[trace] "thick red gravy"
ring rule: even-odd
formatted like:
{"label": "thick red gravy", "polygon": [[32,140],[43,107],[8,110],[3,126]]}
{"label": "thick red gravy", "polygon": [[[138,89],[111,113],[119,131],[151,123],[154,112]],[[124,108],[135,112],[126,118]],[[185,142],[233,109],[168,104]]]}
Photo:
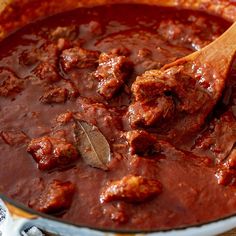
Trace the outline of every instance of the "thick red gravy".
{"label": "thick red gravy", "polygon": [[[204,223],[234,214],[236,210],[236,155],[234,149],[236,137],[236,70],[232,69],[222,98],[199,132],[185,136],[176,132],[174,137],[165,136],[169,121],[164,126],[156,124],[147,127],[140,124],[131,127],[128,110],[133,98],[131,87],[137,76],[151,69],[159,69],[164,65],[203,47],[223,33],[231,25],[222,19],[199,12],[141,5],[114,5],[91,8],[83,8],[53,16],[27,26],[10,35],[0,43],[0,188],[2,193],[34,209],[60,217],[72,223],[107,229],[152,230],[167,229]],[[97,168],[87,163],[78,147],[80,136],[75,138],[75,120],[85,121],[100,131],[109,143],[111,154],[105,168]]]}

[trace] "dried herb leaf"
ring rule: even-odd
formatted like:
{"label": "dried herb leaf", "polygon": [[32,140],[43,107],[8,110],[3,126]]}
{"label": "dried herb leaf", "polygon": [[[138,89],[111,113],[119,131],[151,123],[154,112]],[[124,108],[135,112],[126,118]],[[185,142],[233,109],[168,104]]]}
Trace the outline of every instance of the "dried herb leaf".
{"label": "dried herb leaf", "polygon": [[106,139],[96,126],[90,125],[87,122],[76,120],[75,131],[74,129],[76,139],[77,141],[77,147],[84,161],[89,165],[93,167],[99,168],[104,170],[108,170],[107,164],[110,160],[110,148],[109,144]]}

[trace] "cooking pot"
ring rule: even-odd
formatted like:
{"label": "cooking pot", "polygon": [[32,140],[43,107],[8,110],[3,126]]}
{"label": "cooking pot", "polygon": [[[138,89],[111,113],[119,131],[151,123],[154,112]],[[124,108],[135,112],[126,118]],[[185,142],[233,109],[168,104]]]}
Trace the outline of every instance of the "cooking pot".
{"label": "cooking pot", "polygon": [[[173,235],[177,236],[198,235],[215,235],[231,229],[236,226],[236,215],[223,219],[219,219],[214,222],[207,223],[203,225],[192,226],[192,227],[155,232],[115,232],[103,231],[92,228],[88,228],[81,225],[74,225],[57,218],[37,212],[0,194],[0,225],[0,236],[9,236],[28,235],[23,232],[33,231],[38,232],[37,236],[42,232],[47,235],[57,235],[74,236],[81,235],[98,236],[127,234],[130,235],[169,236]],[[84,7],[107,4],[128,3],[138,3],[163,6],[174,7],[189,9],[199,10],[219,16],[231,22],[236,21],[236,2],[233,0],[99,0],[64,0],[60,1],[36,0],[1,0],[0,5],[0,39],[4,38],[12,32],[28,23],[50,15],[80,7]]]}

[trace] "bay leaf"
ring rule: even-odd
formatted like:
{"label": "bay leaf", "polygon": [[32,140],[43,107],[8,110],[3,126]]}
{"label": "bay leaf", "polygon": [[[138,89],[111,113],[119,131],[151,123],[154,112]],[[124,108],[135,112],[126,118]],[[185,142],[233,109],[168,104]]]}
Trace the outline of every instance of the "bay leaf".
{"label": "bay leaf", "polygon": [[104,170],[108,170],[108,169],[107,165],[111,158],[111,156],[110,147],[108,142],[104,136],[96,126],[91,125],[84,121],[76,120],[74,121],[76,122],[74,131],[76,140],[77,142],[77,147],[84,161],[84,162],[93,167],[95,167]]}

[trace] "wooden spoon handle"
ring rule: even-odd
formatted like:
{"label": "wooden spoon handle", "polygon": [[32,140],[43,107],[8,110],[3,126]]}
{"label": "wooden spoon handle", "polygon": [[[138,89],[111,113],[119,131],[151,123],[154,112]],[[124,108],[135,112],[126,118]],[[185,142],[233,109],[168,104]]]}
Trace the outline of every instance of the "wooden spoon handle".
{"label": "wooden spoon handle", "polygon": [[203,61],[214,68],[221,76],[225,77],[230,67],[233,60],[233,58],[236,52],[236,21],[228,30],[217,39],[207,46],[200,51],[198,56],[197,57],[199,62]]}
{"label": "wooden spoon handle", "polygon": [[231,46],[229,47],[233,46],[234,50],[236,50],[236,21],[235,23],[231,25],[231,27],[226,30],[221,36],[212,43],[212,45],[215,44],[221,44],[219,45],[223,44],[226,47]]}

